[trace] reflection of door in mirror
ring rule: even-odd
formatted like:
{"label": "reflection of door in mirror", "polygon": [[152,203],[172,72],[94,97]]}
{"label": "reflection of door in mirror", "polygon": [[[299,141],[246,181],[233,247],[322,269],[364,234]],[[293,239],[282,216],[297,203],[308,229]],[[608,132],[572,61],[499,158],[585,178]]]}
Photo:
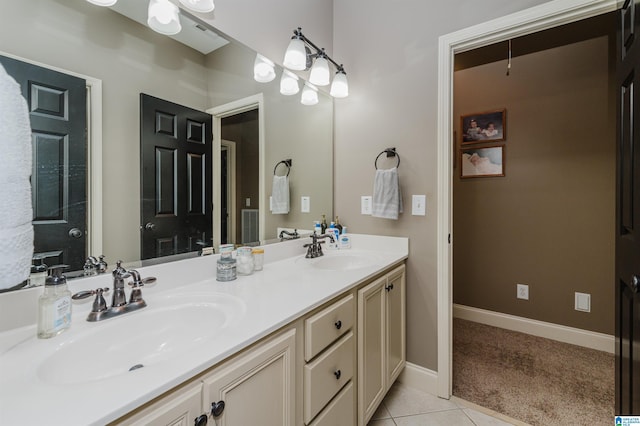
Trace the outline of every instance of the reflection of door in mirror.
{"label": "reflection of door in mirror", "polygon": [[[230,225],[227,243],[236,243],[248,244],[259,243],[259,235],[258,222],[249,220],[253,215],[246,215],[247,211],[257,212],[259,204],[259,161],[258,108],[223,117],[221,121],[221,151],[225,145],[225,141],[233,141],[234,151],[233,162],[235,166],[226,176],[230,176],[232,185],[226,185],[229,192],[227,210]],[[224,193],[225,189],[221,187],[221,208],[224,208],[225,198]],[[256,236],[251,241],[247,240],[247,235]],[[245,239],[242,236],[243,227],[245,231]],[[221,228],[221,234],[225,232]]]}
{"label": "reflection of door in mirror", "polygon": [[69,265],[69,271],[81,270],[86,257],[87,203],[86,183],[87,165],[86,125],[87,121],[86,83],[83,79],[0,55],[0,62],[6,70],[21,86],[23,95],[27,101],[32,132],[33,167],[31,177],[34,237],[34,258],[42,259],[47,265],[60,264]]}
{"label": "reflection of door in mirror", "polygon": [[234,209],[230,206],[234,206],[236,201],[236,143],[232,141],[221,140],[221,174],[220,178],[221,204],[221,236],[220,238],[221,244],[235,243],[236,222],[232,213]]}
{"label": "reflection of door in mirror", "polygon": [[206,113],[141,93],[141,186],[142,191],[141,210],[141,259],[147,259],[197,251],[212,244],[213,231],[212,212],[212,116]]}

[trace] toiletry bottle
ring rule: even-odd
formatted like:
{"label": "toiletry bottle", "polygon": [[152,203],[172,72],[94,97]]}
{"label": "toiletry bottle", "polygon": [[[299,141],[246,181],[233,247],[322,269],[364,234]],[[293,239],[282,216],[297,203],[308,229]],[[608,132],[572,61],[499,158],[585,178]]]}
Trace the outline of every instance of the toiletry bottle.
{"label": "toiletry bottle", "polygon": [[314,226],[314,231],[317,235],[321,235],[322,233],[322,231],[320,221],[315,221]]}
{"label": "toiletry bottle", "polygon": [[236,279],[237,277],[236,260],[232,258],[232,253],[234,246],[233,244],[224,244],[219,247],[220,252],[220,256],[217,261],[217,265],[216,276],[217,281],[231,281]]}
{"label": "toiletry bottle", "polygon": [[71,323],[71,293],[67,287],[66,277],[61,273],[68,265],[57,265],[49,268],[50,275],[46,278],[44,290],[43,294],[38,298],[38,314],[37,337],[42,339],[56,336],[70,327]]}
{"label": "toiletry bottle", "polygon": [[339,217],[337,216],[336,216],[335,221],[335,225],[338,230],[338,233],[341,234],[342,234],[342,228],[343,228],[339,221]]}
{"label": "toiletry bottle", "polygon": [[329,228],[327,233],[333,238],[333,243],[329,243],[331,247],[336,248],[338,248],[339,237],[340,235],[337,228],[336,227],[334,222],[332,221]]}
{"label": "toiletry bottle", "polygon": [[347,233],[347,228],[345,225],[342,229],[342,232],[339,238],[339,248],[342,249],[347,249],[351,248],[351,242],[350,237]]}
{"label": "toiletry bottle", "polygon": [[327,228],[326,216],[323,213],[322,217],[321,226],[321,234],[324,234]]}

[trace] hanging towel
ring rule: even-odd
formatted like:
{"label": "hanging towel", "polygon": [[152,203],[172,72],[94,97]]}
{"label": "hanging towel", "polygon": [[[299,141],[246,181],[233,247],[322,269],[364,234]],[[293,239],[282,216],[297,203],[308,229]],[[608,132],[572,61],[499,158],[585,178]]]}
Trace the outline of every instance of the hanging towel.
{"label": "hanging towel", "polygon": [[272,192],[272,214],[289,214],[290,205],[289,184],[288,176],[281,176],[273,175]]}
{"label": "hanging towel", "polygon": [[404,212],[399,182],[398,169],[395,167],[387,170],[376,170],[374,182],[372,205],[372,216],[382,218],[397,220],[400,213]]}
{"label": "hanging towel", "polygon": [[7,289],[17,285],[29,277],[33,254],[33,235],[30,175],[32,166],[32,151],[31,132],[27,104],[21,93],[20,87],[13,78],[6,73],[4,67],[0,64],[0,153],[0,199],[4,200],[0,215],[0,289]]}

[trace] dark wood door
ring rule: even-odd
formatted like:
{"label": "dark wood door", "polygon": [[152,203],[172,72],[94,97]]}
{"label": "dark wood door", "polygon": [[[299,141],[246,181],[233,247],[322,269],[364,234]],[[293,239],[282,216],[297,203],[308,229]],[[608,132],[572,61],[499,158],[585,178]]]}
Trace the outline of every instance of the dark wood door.
{"label": "dark wood door", "polygon": [[69,270],[81,270],[88,252],[86,247],[87,215],[86,175],[87,171],[86,126],[86,80],[0,55],[0,61],[7,72],[20,84],[29,109],[32,133],[33,167],[31,178],[34,234],[34,257],[39,256],[45,257],[45,262],[50,265],[63,263],[69,265]]}
{"label": "dark wood door", "polygon": [[618,24],[617,75],[618,100],[617,123],[618,156],[617,173],[616,266],[616,412],[621,415],[640,414],[640,216],[640,93],[640,0],[626,0],[619,14]]}
{"label": "dark wood door", "polygon": [[212,217],[212,115],[147,95],[140,94],[141,108],[141,258],[146,259],[195,251],[211,245],[213,228]]}

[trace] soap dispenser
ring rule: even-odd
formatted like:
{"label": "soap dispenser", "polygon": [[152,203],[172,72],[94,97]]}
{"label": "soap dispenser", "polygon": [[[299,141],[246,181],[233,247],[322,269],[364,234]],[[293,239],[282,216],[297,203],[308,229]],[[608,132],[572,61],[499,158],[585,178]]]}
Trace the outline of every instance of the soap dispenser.
{"label": "soap dispenser", "polygon": [[57,265],[49,268],[49,275],[46,279],[43,293],[38,300],[38,314],[37,337],[42,339],[54,337],[69,328],[71,324],[71,292],[68,290],[66,277],[61,273],[68,265]]}

